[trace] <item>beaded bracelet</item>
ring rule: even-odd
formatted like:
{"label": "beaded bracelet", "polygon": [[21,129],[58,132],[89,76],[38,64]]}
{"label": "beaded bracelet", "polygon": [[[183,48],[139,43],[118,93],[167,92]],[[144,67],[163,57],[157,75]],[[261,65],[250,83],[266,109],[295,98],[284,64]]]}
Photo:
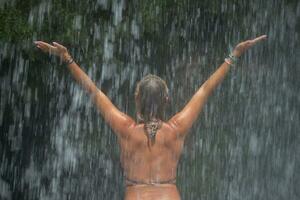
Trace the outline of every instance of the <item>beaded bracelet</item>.
{"label": "beaded bracelet", "polygon": [[72,64],[74,61],[74,60],[71,56],[65,63],[68,65]]}

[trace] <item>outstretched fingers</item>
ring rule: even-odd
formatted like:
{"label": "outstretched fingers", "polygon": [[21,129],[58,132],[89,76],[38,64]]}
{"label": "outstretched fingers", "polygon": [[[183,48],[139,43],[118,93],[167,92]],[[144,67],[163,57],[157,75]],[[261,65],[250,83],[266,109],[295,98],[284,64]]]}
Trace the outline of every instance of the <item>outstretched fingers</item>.
{"label": "outstretched fingers", "polygon": [[35,41],[34,43],[36,44],[37,48],[41,49],[42,51],[47,52],[51,54],[57,54],[57,50],[58,48],[47,43],[42,41]]}
{"label": "outstretched fingers", "polygon": [[66,49],[67,48],[62,45],[56,42],[52,42],[54,43],[52,44],[60,50],[64,50],[65,52]]}
{"label": "outstretched fingers", "polygon": [[41,41],[37,41],[34,43],[38,46],[37,47],[43,50],[46,50],[51,49],[51,45],[50,45],[47,43]]}
{"label": "outstretched fingers", "polygon": [[53,47],[51,45],[45,42],[41,41],[36,41],[35,44],[41,47],[45,47],[49,48]]}
{"label": "outstretched fingers", "polygon": [[235,48],[233,52],[233,55],[237,57],[241,56],[244,52],[253,46],[257,43],[263,40],[267,39],[267,35],[262,35],[258,37],[251,40],[247,40],[238,44]]}
{"label": "outstretched fingers", "polygon": [[267,35],[264,35],[260,36],[251,40],[251,44],[253,45],[263,40],[267,39]]}

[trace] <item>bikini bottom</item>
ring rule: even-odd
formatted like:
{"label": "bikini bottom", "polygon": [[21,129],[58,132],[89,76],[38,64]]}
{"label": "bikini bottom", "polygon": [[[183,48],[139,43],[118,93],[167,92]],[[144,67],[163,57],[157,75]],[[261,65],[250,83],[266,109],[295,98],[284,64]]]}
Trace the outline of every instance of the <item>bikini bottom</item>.
{"label": "bikini bottom", "polygon": [[176,184],[176,178],[164,181],[156,182],[149,182],[151,183],[147,182],[139,181],[130,179],[126,177],[125,180],[126,178],[126,186],[131,186],[142,185],[157,186],[161,185],[162,184]]}

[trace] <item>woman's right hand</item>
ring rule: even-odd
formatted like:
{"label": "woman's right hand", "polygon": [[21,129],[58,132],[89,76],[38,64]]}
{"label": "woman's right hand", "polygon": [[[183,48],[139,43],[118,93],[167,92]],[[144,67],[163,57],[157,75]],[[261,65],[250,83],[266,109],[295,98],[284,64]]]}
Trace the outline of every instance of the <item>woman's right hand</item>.
{"label": "woman's right hand", "polygon": [[43,52],[58,56],[59,56],[62,61],[64,62],[68,61],[71,57],[69,53],[68,52],[67,48],[60,44],[55,42],[53,42],[53,45],[51,45],[45,42],[41,41],[35,41],[36,47],[42,50]]}

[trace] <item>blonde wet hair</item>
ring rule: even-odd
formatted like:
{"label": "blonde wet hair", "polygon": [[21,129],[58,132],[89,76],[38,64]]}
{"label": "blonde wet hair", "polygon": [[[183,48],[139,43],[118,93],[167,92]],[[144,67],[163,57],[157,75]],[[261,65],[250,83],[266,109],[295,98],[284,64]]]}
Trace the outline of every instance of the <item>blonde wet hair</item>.
{"label": "blonde wet hair", "polygon": [[169,97],[168,94],[168,88],[166,82],[159,77],[155,75],[149,74],[139,81],[136,88],[135,93],[136,107],[137,123],[144,123],[145,130],[149,137],[151,141],[154,141],[156,133],[161,126],[163,120],[165,120],[165,108]]}

